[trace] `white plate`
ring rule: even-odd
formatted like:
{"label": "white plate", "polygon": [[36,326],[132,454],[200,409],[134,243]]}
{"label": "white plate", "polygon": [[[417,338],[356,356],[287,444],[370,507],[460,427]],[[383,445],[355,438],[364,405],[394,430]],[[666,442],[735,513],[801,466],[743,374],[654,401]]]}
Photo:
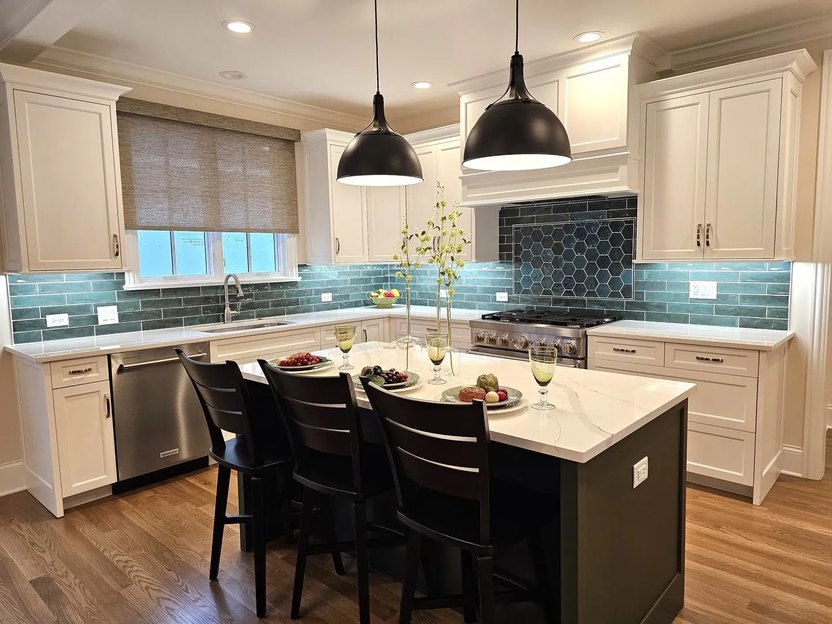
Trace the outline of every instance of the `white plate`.
{"label": "white plate", "polygon": [[[508,393],[508,400],[494,403],[485,403],[489,411],[509,408],[514,406],[522,399],[523,395],[519,390],[506,386],[501,387]],[[455,404],[470,404],[459,399],[458,394],[461,389],[467,386],[457,386],[443,390],[442,397],[443,401]]]}
{"label": "white plate", "polygon": [[489,418],[512,414],[525,410],[528,406],[527,400],[521,398],[518,402],[508,407],[489,409],[487,412]]}
{"label": "white plate", "polygon": [[321,362],[315,365],[294,368],[288,367],[282,367],[276,366],[280,371],[295,374],[303,374],[316,373],[320,371],[325,370],[331,367],[335,364],[334,360],[330,359],[324,362]]}
{"label": "white plate", "polygon": [[[380,386],[384,389],[392,393],[407,392],[422,386],[422,381],[420,377],[417,373],[411,372],[407,374],[409,375],[408,381],[395,384]],[[353,379],[357,390],[364,391],[363,385],[358,376],[354,374]]]}

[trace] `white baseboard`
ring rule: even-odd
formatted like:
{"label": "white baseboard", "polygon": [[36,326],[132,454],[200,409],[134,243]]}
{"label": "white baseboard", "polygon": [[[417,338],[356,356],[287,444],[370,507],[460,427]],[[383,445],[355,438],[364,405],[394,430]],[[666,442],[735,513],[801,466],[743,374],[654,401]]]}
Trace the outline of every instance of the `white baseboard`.
{"label": "white baseboard", "polygon": [[803,477],[803,449],[799,447],[788,445],[783,445],[780,457],[780,462],[781,474],[799,477]]}
{"label": "white baseboard", "polygon": [[25,468],[22,460],[18,461],[0,464],[0,496],[3,496],[24,490],[26,481],[25,476]]}
{"label": "white baseboard", "polygon": [[827,406],[826,410],[827,418],[827,429],[832,429],[832,404],[828,405]]}

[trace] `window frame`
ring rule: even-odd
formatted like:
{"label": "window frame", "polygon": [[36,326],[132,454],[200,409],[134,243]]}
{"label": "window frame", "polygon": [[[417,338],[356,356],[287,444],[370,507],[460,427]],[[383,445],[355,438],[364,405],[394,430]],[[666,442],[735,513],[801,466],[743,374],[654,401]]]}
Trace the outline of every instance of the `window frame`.
{"label": "window frame", "polygon": [[[183,287],[222,285],[225,276],[223,264],[221,232],[205,232],[208,275],[175,276],[161,277],[141,277],[140,270],[138,236],[136,230],[127,230],[124,248],[126,265],[124,290],[143,290],[153,288],[161,289]],[[242,283],[289,282],[299,282],[297,255],[297,234],[274,233],[278,239],[276,247],[276,258],[277,270],[272,272],[250,272],[237,274]]]}

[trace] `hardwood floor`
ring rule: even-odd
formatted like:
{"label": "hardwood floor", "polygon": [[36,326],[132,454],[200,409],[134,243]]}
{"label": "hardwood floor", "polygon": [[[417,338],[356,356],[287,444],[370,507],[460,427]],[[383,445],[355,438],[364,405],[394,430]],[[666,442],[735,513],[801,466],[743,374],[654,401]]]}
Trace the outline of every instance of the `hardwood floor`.
{"label": "hardwood floor", "polygon": [[[64,519],[56,520],[25,492],[0,498],[0,621],[4,624],[167,624],[287,622],[294,564],[294,547],[280,540],[270,546],[268,561],[269,617],[260,621],[254,616],[253,566],[249,555],[239,552],[236,527],[227,527],[219,582],[207,581],[215,470],[208,469],[190,476],[68,511]],[[745,499],[694,487],[688,489],[686,605],[676,624],[826,624],[832,620],[832,435],[827,442],[827,478],[818,482],[782,477],[762,507],[754,507]],[[358,621],[354,573],[336,577],[328,556],[311,557],[304,595],[303,622],[338,624]],[[374,622],[396,622],[400,584],[377,574],[371,576],[371,607]],[[450,611],[416,613],[413,622],[437,624],[462,622],[462,617]]]}

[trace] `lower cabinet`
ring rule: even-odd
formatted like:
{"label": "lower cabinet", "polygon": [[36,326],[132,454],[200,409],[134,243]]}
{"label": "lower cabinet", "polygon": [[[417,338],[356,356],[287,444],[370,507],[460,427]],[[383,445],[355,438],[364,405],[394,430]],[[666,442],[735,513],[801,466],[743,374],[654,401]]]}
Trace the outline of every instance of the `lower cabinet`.
{"label": "lower cabinet", "polygon": [[[467,351],[471,348],[469,323],[467,321],[451,322],[451,345],[457,349],[463,351]],[[436,319],[428,320],[422,318],[411,320],[411,335],[416,338],[424,338],[427,334],[436,330]],[[401,338],[407,335],[407,322],[405,318],[400,317],[391,319],[395,328],[395,339]],[[443,319],[441,325],[442,331],[447,331],[447,324]]]}
{"label": "lower cabinet", "polygon": [[114,483],[117,477],[115,455],[114,431],[112,426],[109,382],[103,381],[53,390],[55,421],[61,480],[61,488],[64,498]]}
{"label": "lower cabinet", "polygon": [[690,382],[698,386],[688,403],[688,480],[750,496],[755,504],[760,504],[780,474],[785,346],[773,351],[718,347],[589,335],[589,369]]}

